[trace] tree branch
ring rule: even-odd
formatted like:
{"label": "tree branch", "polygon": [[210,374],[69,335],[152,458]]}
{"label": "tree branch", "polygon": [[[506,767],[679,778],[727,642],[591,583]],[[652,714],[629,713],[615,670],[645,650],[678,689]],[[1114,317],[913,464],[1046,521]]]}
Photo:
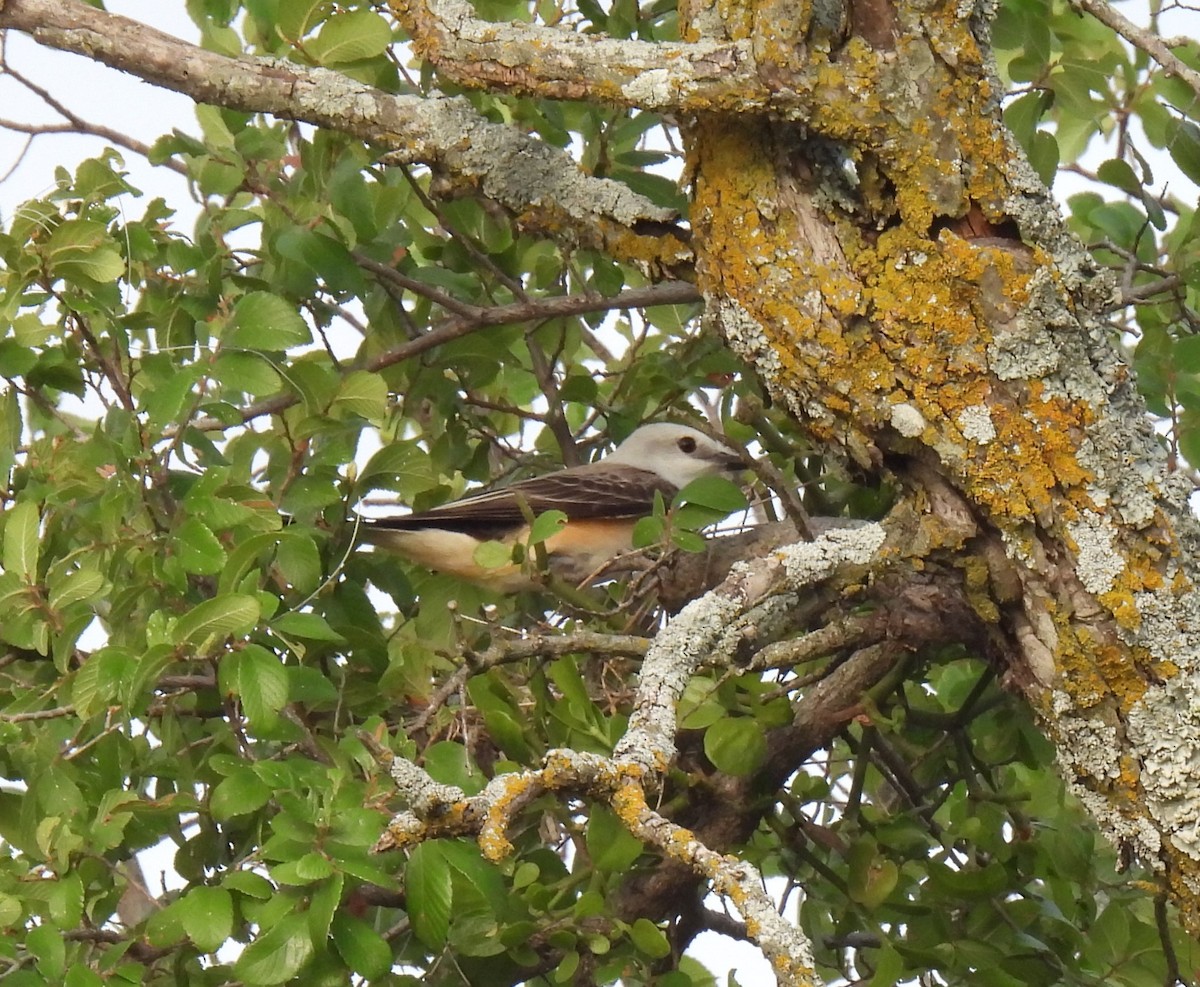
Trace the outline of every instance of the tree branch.
{"label": "tree branch", "polygon": [[[1200,99],[1200,71],[1191,68],[1170,50],[1172,39],[1161,38],[1151,31],[1139,27],[1104,0],[1069,0],[1071,6],[1081,12],[1086,12],[1113,30],[1136,48],[1144,52],[1157,61],[1167,73],[1181,79]],[[1178,44],[1185,43],[1185,39],[1173,39]],[[1195,39],[1187,39],[1191,44]]]}
{"label": "tree branch", "polygon": [[[678,234],[664,237],[662,226],[674,222],[674,212],[655,205],[620,182],[584,175],[570,156],[512,128],[484,120],[465,99],[388,94],[324,68],[311,68],[278,59],[228,56],[205,50],[133,20],[71,0],[5,0],[0,6],[0,29],[20,30],[47,47],[74,52],[195,100],[242,111],[267,113],[341,131],[395,150],[395,160],[426,163],[453,174],[514,212],[529,229],[567,231],[579,242],[611,249],[619,256],[649,258],[666,268],[689,264],[691,253]],[[658,224],[646,235],[635,229],[641,223]]]}
{"label": "tree branch", "polygon": [[[701,663],[735,649],[748,628],[772,622],[771,609],[799,589],[823,580],[842,566],[869,565],[885,538],[882,526],[873,524],[829,531],[815,541],[791,545],[733,571],[723,584],[688,606],[659,633],[647,651],[628,728],[610,757],[567,750],[550,751],[543,768],[499,775],[479,795],[469,798],[459,789],[439,783],[411,760],[389,756],[391,776],[411,809],[394,817],[375,849],[401,848],[438,835],[475,835],[485,855],[496,860],[512,851],[507,832],[520,812],[543,793],[582,793],[607,800],[631,834],[658,848],[671,861],[713,882],[714,889],[738,906],[756,942],[771,960],[781,984],[815,983],[810,944],[798,928],[783,920],[762,888],[762,878],[752,866],[713,850],[690,832],[649,808],[645,795],[676,758],[677,700]],[[896,647],[867,649],[890,658]]]}
{"label": "tree branch", "polygon": [[[76,134],[97,137],[148,159],[151,151],[150,146],[110,127],[86,121],[63,104],[44,88],[38,85],[8,64],[7,56],[0,54],[0,70],[35,95],[66,120],[64,124],[30,124],[8,119],[0,119],[0,128],[34,137],[49,134]],[[161,163],[166,167],[184,176],[188,175],[188,169],[181,161],[167,160]],[[0,3],[0,11],[4,5]]]}
{"label": "tree branch", "polygon": [[535,25],[494,23],[476,18],[472,7],[461,0],[389,0],[389,6],[412,35],[414,50],[456,83],[477,88],[501,88],[543,98],[597,101],[657,111],[761,112],[779,92],[763,84],[757,73],[749,41],[672,43],[623,40]]}
{"label": "tree branch", "polygon": [[[694,285],[681,281],[666,281],[657,284],[627,290],[611,297],[592,294],[544,297],[487,308],[471,307],[469,313],[448,318],[428,332],[374,357],[362,369],[377,371],[412,358],[446,343],[489,327],[560,316],[578,315],[594,312],[697,302],[700,296]],[[296,394],[284,393],[251,404],[242,410],[242,422],[285,410],[301,400]],[[206,418],[186,425],[206,432],[229,428],[228,421]],[[165,438],[171,438],[176,432],[169,429],[163,432]]]}

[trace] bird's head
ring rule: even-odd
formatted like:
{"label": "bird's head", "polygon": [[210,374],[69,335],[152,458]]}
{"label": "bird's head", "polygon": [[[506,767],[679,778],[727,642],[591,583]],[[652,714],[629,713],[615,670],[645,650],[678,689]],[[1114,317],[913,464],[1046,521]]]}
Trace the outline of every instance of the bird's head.
{"label": "bird's head", "polygon": [[731,476],[746,468],[744,462],[732,449],[689,426],[671,423],[655,423],[642,426],[629,435],[605,461],[616,463],[654,472],[671,484],[679,488],[702,476],[717,475]]}

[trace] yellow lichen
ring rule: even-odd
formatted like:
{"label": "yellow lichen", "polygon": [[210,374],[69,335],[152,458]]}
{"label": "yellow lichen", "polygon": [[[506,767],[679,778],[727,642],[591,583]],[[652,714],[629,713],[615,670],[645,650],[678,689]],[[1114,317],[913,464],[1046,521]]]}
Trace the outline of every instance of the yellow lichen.
{"label": "yellow lichen", "polygon": [[1125,713],[1145,694],[1147,682],[1143,672],[1130,658],[1128,651],[1118,642],[1105,640],[1085,627],[1058,621],[1059,646],[1056,658],[1063,688],[1082,709],[1096,706],[1108,699],[1115,700],[1118,709]]}
{"label": "yellow lichen", "polygon": [[976,555],[967,555],[958,560],[957,565],[963,570],[963,580],[969,604],[981,619],[988,623],[998,623],[1000,613],[991,593],[991,574],[986,561]]}

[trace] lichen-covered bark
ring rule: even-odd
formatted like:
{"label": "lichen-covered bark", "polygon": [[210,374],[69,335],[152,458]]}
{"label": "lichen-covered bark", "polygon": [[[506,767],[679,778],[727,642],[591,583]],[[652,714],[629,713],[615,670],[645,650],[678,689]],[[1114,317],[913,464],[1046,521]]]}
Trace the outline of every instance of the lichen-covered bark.
{"label": "lichen-covered bark", "polygon": [[21,30],[46,46],[77,53],[202,102],[250,112],[264,112],[350,133],[389,149],[397,162],[427,162],[457,187],[480,192],[511,210],[521,228],[552,235],[562,241],[598,248],[657,273],[687,271],[692,253],[674,226],[675,215],[616,182],[583,174],[569,155],[512,128],[489,122],[462,99],[389,94],[330,70],[278,59],[226,56],[185,42],[130,19],[69,0],[3,0],[0,4],[0,29]]}
{"label": "lichen-covered bark", "polygon": [[[758,634],[798,592],[818,584],[843,567],[862,568],[876,561],[886,533],[881,525],[832,527],[816,539],[777,548],[764,558],[734,567],[714,590],[689,604],[647,649],[628,726],[610,757],[568,750],[550,751],[542,769],[497,775],[475,798],[435,781],[422,768],[402,758],[391,759],[391,776],[410,808],[393,819],[377,848],[401,848],[435,836],[471,834],[488,857],[498,860],[513,850],[506,833],[517,814],[545,792],[582,793],[606,800],[631,833],[658,849],[672,865],[661,874],[669,883],[684,875],[704,877],[744,915],[748,935],[763,948],[781,984],[798,987],[819,985],[809,944],[802,931],[784,919],[763,889],[761,876],[753,866],[723,853],[649,807],[647,797],[677,757],[678,703],[692,675],[707,661],[729,662],[743,640]],[[893,662],[891,648],[849,662],[809,698],[817,706],[827,694],[835,695],[845,679],[856,685],[873,681]],[[754,827],[759,813],[746,811],[746,791],[724,805],[731,824]],[[817,717],[810,716],[786,732],[791,746],[810,736]],[[784,774],[794,771],[794,751],[780,763]],[[827,704],[823,727],[841,706]]]}
{"label": "lichen-covered bark", "polygon": [[[1125,368],[1095,317],[1111,288],[1063,227],[1053,205],[1003,127],[987,50],[987,10],[949,3],[888,5],[890,28],[881,31],[879,4],[831,20],[819,5],[766,2],[680,6],[687,38],[750,42],[761,74],[777,87],[812,96],[806,112],[795,119],[701,114],[688,133],[698,268],[713,321],[811,431],[866,465],[887,467],[917,496],[929,475],[944,476],[978,522],[981,536],[970,540],[929,513],[929,548],[956,549],[974,577],[976,610],[1007,644],[1015,679],[1044,714],[1069,779],[1112,836],[1160,865],[1195,929],[1200,929],[1199,787],[1200,721],[1194,680],[1200,673],[1200,626],[1192,565],[1196,535],[1182,484],[1173,484]],[[876,26],[854,35],[853,24]]]}

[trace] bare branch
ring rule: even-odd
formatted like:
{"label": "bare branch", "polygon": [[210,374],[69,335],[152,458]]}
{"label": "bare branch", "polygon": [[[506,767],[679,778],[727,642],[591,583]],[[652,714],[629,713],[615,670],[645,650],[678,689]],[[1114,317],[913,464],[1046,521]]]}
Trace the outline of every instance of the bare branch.
{"label": "bare branch", "polygon": [[20,713],[6,713],[0,714],[0,722],[14,723],[71,717],[76,716],[76,709],[72,705],[43,710]]}
{"label": "bare branch", "polygon": [[[126,134],[106,126],[85,120],[15,69],[4,60],[0,60],[3,65],[3,72],[36,95],[66,120],[66,123],[44,124],[32,124],[0,118],[0,128],[34,137],[43,135],[62,134],[76,134],[97,137],[148,159],[151,151],[150,146]],[[163,160],[162,165],[182,175],[188,175],[187,167],[182,162],[172,159]]]}

